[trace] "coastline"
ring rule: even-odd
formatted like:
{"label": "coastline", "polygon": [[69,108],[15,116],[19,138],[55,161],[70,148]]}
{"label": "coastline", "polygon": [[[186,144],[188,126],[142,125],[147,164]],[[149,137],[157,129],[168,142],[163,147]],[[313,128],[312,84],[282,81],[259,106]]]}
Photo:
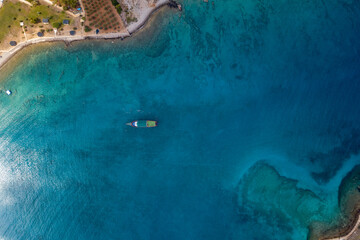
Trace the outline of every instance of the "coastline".
{"label": "coastline", "polygon": [[[352,236],[355,232],[355,231],[359,229],[360,227],[360,209],[357,213],[357,217],[348,227],[348,229],[343,230],[339,235],[338,237],[329,238],[325,238],[322,240],[350,240],[350,237],[354,237]],[[357,218],[357,222],[356,220]]]}
{"label": "coastline", "polygon": [[360,193],[358,189],[360,185],[360,179],[359,175],[360,171],[360,165],[357,165],[344,177],[339,187],[338,200],[338,204],[340,211],[340,215],[338,220],[333,222],[333,224],[319,223],[315,224],[310,229],[312,233],[310,239],[323,240],[356,240],[360,239]]}
{"label": "coastline", "polygon": [[130,24],[127,28],[127,30],[130,36],[143,28],[144,26],[148,21],[152,15],[154,13],[161,8],[169,4],[172,0],[159,0],[155,6],[155,7],[151,9],[147,9],[141,17],[136,23]]}
{"label": "coastline", "polygon": [[7,62],[11,59],[19,52],[26,47],[36,44],[40,43],[63,42],[67,45],[71,43],[76,41],[93,40],[121,39],[123,39],[131,36],[143,28],[148,21],[154,13],[163,7],[171,3],[171,0],[159,0],[155,6],[155,7],[146,10],[139,20],[138,22],[131,24],[126,28],[126,32],[111,33],[95,34],[90,34],[86,35],[82,34],[77,36],[66,36],[44,37],[40,37],[31,39],[20,43],[14,47],[12,47],[7,50],[0,51],[0,70],[5,66]]}

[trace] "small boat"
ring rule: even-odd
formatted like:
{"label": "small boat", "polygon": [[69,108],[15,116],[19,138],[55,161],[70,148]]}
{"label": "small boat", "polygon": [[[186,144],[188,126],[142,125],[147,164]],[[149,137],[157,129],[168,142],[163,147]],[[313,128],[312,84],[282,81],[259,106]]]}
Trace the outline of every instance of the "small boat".
{"label": "small boat", "polygon": [[157,125],[157,121],[149,120],[137,120],[130,123],[127,123],[127,125],[134,127],[143,128],[147,128],[156,127]]}
{"label": "small boat", "polygon": [[6,94],[9,95],[13,94],[12,93],[12,91],[10,90],[6,90]]}

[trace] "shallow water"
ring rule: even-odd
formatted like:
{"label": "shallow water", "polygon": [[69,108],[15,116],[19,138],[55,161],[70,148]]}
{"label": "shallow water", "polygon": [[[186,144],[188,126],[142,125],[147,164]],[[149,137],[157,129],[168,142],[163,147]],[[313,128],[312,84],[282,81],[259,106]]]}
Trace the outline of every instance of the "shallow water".
{"label": "shallow water", "polygon": [[[62,45],[30,50],[10,72],[1,72],[1,89],[13,89],[12,97],[0,93],[0,172],[0,237],[7,239],[244,239],[306,239],[311,221],[333,222],[338,217],[337,194],[341,179],[359,162],[360,137],[359,80],[359,19],[360,5],[359,1],[246,1],[212,1],[185,1],[183,14],[171,10],[161,11],[148,27],[131,39],[76,43],[68,48]],[[155,129],[133,129],[124,124],[135,119],[152,119],[160,121]]]}

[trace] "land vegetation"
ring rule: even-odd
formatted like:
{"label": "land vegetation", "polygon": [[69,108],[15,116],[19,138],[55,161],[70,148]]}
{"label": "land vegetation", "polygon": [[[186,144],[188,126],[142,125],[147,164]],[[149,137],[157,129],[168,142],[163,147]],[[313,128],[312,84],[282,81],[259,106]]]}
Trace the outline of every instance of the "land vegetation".
{"label": "land vegetation", "polygon": [[54,22],[58,21],[61,22],[65,17],[66,19],[66,14],[62,12],[57,12],[51,9],[50,7],[42,5],[35,5],[32,7],[22,4],[18,2],[12,2],[8,1],[10,2],[5,2],[3,6],[0,10],[0,41],[4,39],[9,33],[16,34],[16,32],[21,31],[20,22],[24,22],[25,28],[25,32],[28,27],[41,22],[43,18],[47,18]]}
{"label": "land vegetation", "polygon": [[[64,11],[60,11],[50,6],[40,4],[39,2],[33,1],[32,6],[19,2],[12,0],[6,0],[0,10],[0,47],[4,48],[9,45],[9,41],[20,41],[25,40],[24,31],[25,31],[27,38],[31,38],[39,32],[46,33],[52,32],[53,28],[59,28],[60,31],[62,26],[62,21],[65,19],[71,19]],[[48,19],[49,24],[43,23],[43,19]],[[20,22],[23,22],[23,29],[20,25]],[[74,26],[70,26],[73,28]]]}
{"label": "land vegetation", "polygon": [[112,32],[120,32],[125,30],[125,27],[120,17],[120,13],[122,12],[122,8],[120,4],[115,0],[83,0],[84,7],[86,12],[86,21],[85,32],[92,31],[90,30],[94,28],[98,30],[103,33]]}
{"label": "land vegetation", "polygon": [[[80,5],[82,9],[76,9],[64,10],[64,6],[60,6],[55,2],[50,1],[61,1],[59,0],[4,0],[0,2],[0,68],[19,51],[25,47],[34,44],[42,42],[63,41],[67,43],[74,41],[84,40],[88,38],[105,39],[129,37],[133,33],[140,29],[153,12],[163,6],[169,3],[169,0],[117,0],[116,2],[111,0],[81,0]],[[75,6],[75,2],[66,2],[70,6]]]}
{"label": "land vegetation", "polygon": [[116,0],[111,0],[112,5],[116,8],[117,11],[120,15],[122,12],[122,8],[118,1]]}
{"label": "land vegetation", "polygon": [[60,6],[63,6],[64,10],[67,10],[72,8],[76,8],[80,7],[80,4],[78,0],[58,0],[54,1],[54,3]]}

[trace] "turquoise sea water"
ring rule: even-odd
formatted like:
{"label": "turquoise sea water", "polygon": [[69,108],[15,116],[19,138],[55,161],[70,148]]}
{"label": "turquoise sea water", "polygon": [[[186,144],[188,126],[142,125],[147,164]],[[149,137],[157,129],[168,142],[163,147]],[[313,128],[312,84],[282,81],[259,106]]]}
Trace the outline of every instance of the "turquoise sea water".
{"label": "turquoise sea water", "polygon": [[[192,0],[183,2],[183,14],[167,9],[162,10],[148,27],[130,39],[76,43],[69,47],[59,44],[30,49],[10,72],[1,71],[0,88],[13,90],[13,96],[0,93],[0,239],[271,239],[307,239],[309,225],[315,221],[335,222],[338,215],[338,189],[342,179],[359,162],[360,138],[360,57],[360,2],[355,0],[303,1],[294,0],[216,1],[207,3]],[[153,129],[134,129],[124,124],[135,119],[155,119],[160,125]]]}

